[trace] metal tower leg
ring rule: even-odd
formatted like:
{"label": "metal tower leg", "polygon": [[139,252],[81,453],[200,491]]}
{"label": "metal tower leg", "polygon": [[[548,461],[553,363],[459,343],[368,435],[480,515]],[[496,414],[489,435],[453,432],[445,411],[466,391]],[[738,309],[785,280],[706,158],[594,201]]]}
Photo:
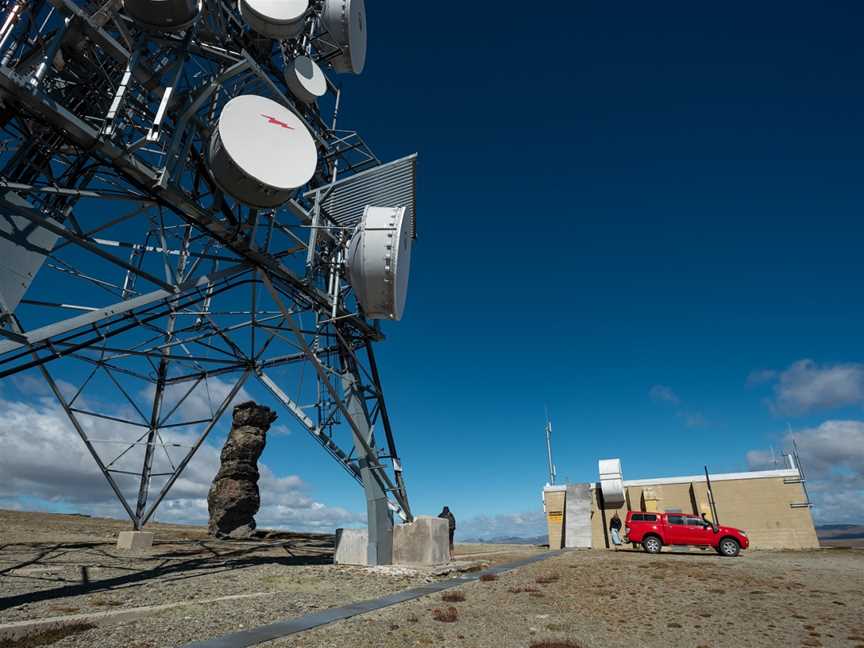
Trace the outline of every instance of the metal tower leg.
{"label": "metal tower leg", "polygon": [[[367,501],[368,535],[367,559],[370,566],[392,564],[393,515],[388,502],[387,494],[373,475],[368,455],[363,445],[355,437],[355,447],[359,460],[362,481]],[[362,434],[367,447],[375,453],[375,445],[364,400],[358,392],[356,379],[350,372],[342,373],[342,382],[346,406],[357,428]]]}

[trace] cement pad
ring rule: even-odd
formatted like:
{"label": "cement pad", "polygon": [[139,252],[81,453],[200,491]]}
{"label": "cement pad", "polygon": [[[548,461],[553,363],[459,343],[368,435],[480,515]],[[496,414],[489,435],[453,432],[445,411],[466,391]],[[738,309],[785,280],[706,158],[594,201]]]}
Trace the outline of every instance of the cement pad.
{"label": "cement pad", "polygon": [[478,571],[489,566],[489,561],[477,560],[458,560],[439,565],[419,564],[400,564],[375,566],[365,568],[370,573],[392,576],[421,576],[438,577],[453,574]]}

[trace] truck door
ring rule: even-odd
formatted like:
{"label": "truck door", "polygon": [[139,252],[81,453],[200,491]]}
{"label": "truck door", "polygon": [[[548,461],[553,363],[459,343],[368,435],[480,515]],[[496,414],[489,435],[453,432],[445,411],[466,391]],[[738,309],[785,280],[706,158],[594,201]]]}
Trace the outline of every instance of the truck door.
{"label": "truck door", "polygon": [[689,517],[685,519],[688,540],[688,544],[695,545],[711,545],[713,536],[713,529],[705,524],[700,518]]}
{"label": "truck door", "polygon": [[667,536],[666,543],[673,545],[684,545],[688,544],[687,529],[684,516],[673,514],[667,514]]}

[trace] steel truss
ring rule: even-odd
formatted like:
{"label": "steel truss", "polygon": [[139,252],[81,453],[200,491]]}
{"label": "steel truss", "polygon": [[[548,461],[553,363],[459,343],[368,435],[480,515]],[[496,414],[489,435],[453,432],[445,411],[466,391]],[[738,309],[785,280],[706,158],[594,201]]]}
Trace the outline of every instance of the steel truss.
{"label": "steel truss", "polygon": [[[277,44],[245,32],[234,3],[205,0],[203,16],[193,28],[175,35],[140,32],[115,1],[5,0],[0,25],[0,248],[23,258],[21,275],[0,278],[0,378],[38,371],[68,416],[137,530],[146,524],[246,382],[256,379],[367,492],[371,528],[396,512],[406,521],[412,517],[372,345],[383,338],[379,328],[365,318],[344,278],[344,251],[353,225],[335,200],[342,185],[358,178],[346,196],[385,196],[414,211],[413,158],[409,158],[411,183],[401,180],[397,194],[379,191],[408,167],[383,165],[357,133],[335,128],[341,93],[334,85],[318,107],[295,102],[285,88],[281,70],[285,58],[302,50],[323,64],[339,52],[313,14],[302,38]],[[207,170],[206,153],[215,118],[228,99],[247,93],[268,95],[294,111],[308,127],[319,147],[319,167],[311,183],[280,209],[256,211],[222,193]],[[98,439],[98,431],[111,429],[112,439]],[[205,392],[207,410],[196,406]],[[386,546],[377,559],[387,563]]]}

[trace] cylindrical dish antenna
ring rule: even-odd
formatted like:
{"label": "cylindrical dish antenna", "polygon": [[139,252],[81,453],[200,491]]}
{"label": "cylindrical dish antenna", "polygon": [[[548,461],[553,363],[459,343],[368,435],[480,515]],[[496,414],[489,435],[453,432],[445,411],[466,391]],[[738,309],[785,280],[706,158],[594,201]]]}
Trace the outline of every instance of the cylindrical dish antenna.
{"label": "cylindrical dish antenna", "polygon": [[284,106],[268,98],[255,95],[241,95],[230,100],[223,108],[211,139],[209,154],[210,167],[216,181],[223,190],[240,201],[253,207],[266,208],[278,206],[288,200],[295,189],[304,185],[311,179],[317,164],[317,152],[313,138],[299,118]]}
{"label": "cylindrical dish antenna", "polygon": [[201,11],[201,0],[124,0],[124,7],[128,15],[143,29],[150,31],[177,31],[185,29],[194,23]]}
{"label": "cylindrical dish antenna", "polygon": [[306,104],[312,104],[327,92],[327,81],[323,71],[313,60],[305,56],[299,56],[286,64],[284,73],[287,86],[295,97]]}
{"label": "cylindrical dish antenna", "polygon": [[350,241],[347,259],[350,282],[366,316],[371,319],[382,319],[401,320],[406,300],[412,244],[404,207],[395,208],[366,206],[362,220]]}
{"label": "cylindrical dish antenna", "polygon": [[260,34],[275,39],[284,39],[295,38],[302,33],[304,26],[304,19],[309,7],[308,0],[238,0],[238,10],[251,29]]}
{"label": "cylindrical dish antenna", "polygon": [[335,72],[360,74],[365,66],[367,34],[364,0],[325,0],[322,18],[333,42],[342,50],[340,54],[330,60]]}

